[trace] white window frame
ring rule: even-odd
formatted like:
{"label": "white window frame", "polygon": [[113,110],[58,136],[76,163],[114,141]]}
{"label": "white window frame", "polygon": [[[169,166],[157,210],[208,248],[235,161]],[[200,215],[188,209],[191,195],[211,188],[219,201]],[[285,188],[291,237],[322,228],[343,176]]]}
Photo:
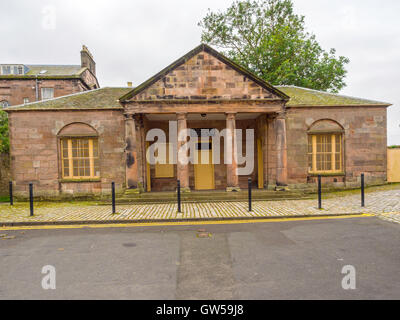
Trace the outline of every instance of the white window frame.
{"label": "white window frame", "polygon": [[0,100],[0,104],[1,108],[5,108],[10,106],[10,103],[6,100],[2,100],[1,102]]}
{"label": "white window frame", "polygon": [[[42,88],[41,89],[41,96],[42,100],[46,100],[53,99],[54,97],[54,88],[44,87]],[[47,90],[51,90],[52,94],[52,97],[48,98],[43,97],[45,96],[44,92]]]}
{"label": "white window frame", "polygon": [[[24,75],[24,65],[0,65],[0,74],[3,75]],[[8,69],[7,70],[7,71],[4,70]],[[21,74],[20,72],[21,70]]]}

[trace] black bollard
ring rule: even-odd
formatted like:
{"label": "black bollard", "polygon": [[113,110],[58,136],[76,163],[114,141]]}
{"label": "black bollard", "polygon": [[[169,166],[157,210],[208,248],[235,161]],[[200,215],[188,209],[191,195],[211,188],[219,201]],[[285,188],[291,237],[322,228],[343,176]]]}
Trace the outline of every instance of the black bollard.
{"label": "black bollard", "polygon": [[9,183],[9,191],[10,205],[13,206],[13,185],[11,180]]}
{"label": "black bollard", "polygon": [[248,180],[248,196],[249,208],[249,212],[252,212],[252,180],[250,177]]}
{"label": "black bollard", "polygon": [[116,212],[115,197],[115,182],[112,182],[112,214],[115,214]]}
{"label": "black bollard", "polygon": [[365,181],[364,174],[365,173],[361,174],[361,206],[364,207],[365,207]]}
{"label": "black bollard", "polygon": [[177,195],[178,209],[178,213],[181,213],[181,191],[180,180],[177,180]]}
{"label": "black bollard", "polygon": [[321,209],[322,209],[322,194],[321,179],[321,175],[318,175],[318,208]]}
{"label": "black bollard", "polygon": [[31,183],[29,183],[29,189],[30,205],[30,216],[33,216],[34,215],[33,200],[33,184]]}

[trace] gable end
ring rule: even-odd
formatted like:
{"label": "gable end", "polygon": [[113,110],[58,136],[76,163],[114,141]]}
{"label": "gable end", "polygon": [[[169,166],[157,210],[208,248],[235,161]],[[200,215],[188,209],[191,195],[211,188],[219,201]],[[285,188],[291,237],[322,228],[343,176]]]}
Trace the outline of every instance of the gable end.
{"label": "gable end", "polygon": [[[260,91],[261,95],[267,92],[274,95],[276,99],[287,101],[290,98],[282,92],[263,80],[218,52],[207,45],[202,44],[197,47],[161,71],[157,74],[140,85],[125,95],[120,98],[120,102],[125,102],[143,93],[153,85],[157,87],[163,86],[168,88],[172,85],[166,83],[162,84],[157,84],[157,82],[166,82],[167,76],[171,74],[174,70],[178,70],[185,64],[186,64],[197,55],[199,55],[204,52],[226,65],[226,68],[234,70],[239,76],[243,76],[244,81],[249,80],[254,83],[253,86],[259,86],[262,90]],[[209,90],[207,99],[212,98],[217,99],[219,95],[213,96],[212,87],[207,87]],[[175,97],[167,95],[160,98],[163,99],[172,99]],[[213,77],[210,75],[210,81],[213,81]],[[200,99],[206,99],[203,95]],[[246,100],[247,97],[240,97]],[[194,95],[191,99],[195,99]]]}

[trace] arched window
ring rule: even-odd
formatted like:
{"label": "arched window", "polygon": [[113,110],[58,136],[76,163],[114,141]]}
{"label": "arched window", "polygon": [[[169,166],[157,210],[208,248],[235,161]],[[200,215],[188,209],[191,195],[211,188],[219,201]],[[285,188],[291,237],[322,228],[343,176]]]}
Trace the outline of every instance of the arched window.
{"label": "arched window", "polygon": [[1,108],[5,108],[9,106],[10,106],[9,102],[5,100],[1,101],[0,102],[0,106]]}
{"label": "arched window", "polygon": [[98,138],[98,134],[96,130],[87,124],[81,123],[74,123],[64,127],[59,133],[60,143],[62,175],[62,179],[95,179],[100,178],[99,153]]}
{"label": "arched window", "polygon": [[309,172],[320,174],[326,173],[330,174],[332,173],[343,173],[343,136],[344,130],[338,123],[332,120],[321,120],[314,123],[310,128],[308,132],[308,162]]}

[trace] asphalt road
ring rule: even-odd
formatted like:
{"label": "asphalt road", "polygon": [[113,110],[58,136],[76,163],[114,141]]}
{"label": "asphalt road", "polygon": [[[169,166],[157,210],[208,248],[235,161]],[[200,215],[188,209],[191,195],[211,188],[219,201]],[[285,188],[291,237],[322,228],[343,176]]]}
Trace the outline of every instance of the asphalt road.
{"label": "asphalt road", "polygon": [[[190,226],[146,227],[9,231],[0,232],[16,238],[0,240],[0,299],[400,299],[400,225],[369,217],[364,218],[325,220],[293,221],[268,223]],[[56,271],[56,290],[43,290],[41,283],[44,276],[41,272],[44,265],[53,265]],[[356,290],[343,290],[342,285],[342,268],[347,265],[355,266],[356,273]],[[211,237],[199,238],[200,228],[211,233]]]}

